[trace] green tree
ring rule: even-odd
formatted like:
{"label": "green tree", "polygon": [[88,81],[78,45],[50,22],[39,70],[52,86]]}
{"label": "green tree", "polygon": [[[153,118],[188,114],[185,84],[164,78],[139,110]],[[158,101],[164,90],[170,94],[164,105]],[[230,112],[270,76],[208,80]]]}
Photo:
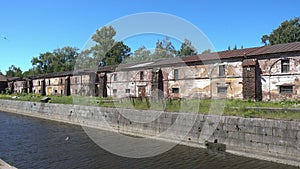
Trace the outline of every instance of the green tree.
{"label": "green tree", "polygon": [[120,42],[116,42],[114,46],[107,52],[104,59],[103,58],[104,65],[116,65],[121,63],[130,56],[131,52],[130,54],[131,49],[121,41]]}
{"label": "green tree", "polygon": [[178,56],[180,57],[184,57],[194,55],[198,54],[197,53],[196,48],[192,45],[191,41],[187,40],[189,39],[184,39],[184,41],[181,45],[181,47],[179,51],[178,52]]}
{"label": "green tree", "polygon": [[[116,34],[116,32],[112,26],[105,26],[100,29],[96,30],[96,33],[92,36],[92,40],[96,43],[89,51],[91,54],[92,52],[93,61],[91,64],[92,67],[97,66],[102,62],[104,62],[105,58],[106,57],[108,52],[111,52],[111,50],[115,44],[117,42],[113,39]],[[111,60],[111,57],[110,59],[107,60]],[[111,62],[109,61],[108,61],[109,63]]]}
{"label": "green tree", "polygon": [[154,52],[151,56],[151,57],[153,60],[163,58],[171,58],[175,57],[175,56],[177,52],[175,49],[175,48],[172,43],[168,37],[167,37],[162,40],[163,41],[158,40],[156,43],[156,47]]}
{"label": "green tree", "polygon": [[6,72],[6,76],[9,77],[22,77],[22,70],[18,67],[14,66],[16,65],[11,65],[7,71]]}
{"label": "green tree", "polygon": [[151,60],[150,55],[151,57],[151,51],[146,49],[146,48],[147,47],[143,46],[139,48],[135,51],[134,51],[133,55],[127,58],[125,62],[128,63],[138,62],[149,61]]}
{"label": "green tree", "polygon": [[29,71],[34,74],[52,73],[56,72],[69,71],[73,70],[74,68],[75,63],[78,56],[78,50],[77,48],[69,47],[65,47],[60,49],[61,48],[56,49],[52,52],[41,53],[38,57],[34,57],[31,61],[33,67],[34,68]]}
{"label": "green tree", "polygon": [[299,17],[295,17],[295,18],[288,21],[288,20],[285,21],[281,23],[281,25],[276,29],[271,32],[270,35],[263,35],[261,38],[262,43],[263,43],[266,45],[272,45],[284,43],[288,43],[293,42],[300,41],[300,28]]}
{"label": "green tree", "polygon": [[211,53],[211,49],[207,49],[205,50],[200,54],[206,54]]}

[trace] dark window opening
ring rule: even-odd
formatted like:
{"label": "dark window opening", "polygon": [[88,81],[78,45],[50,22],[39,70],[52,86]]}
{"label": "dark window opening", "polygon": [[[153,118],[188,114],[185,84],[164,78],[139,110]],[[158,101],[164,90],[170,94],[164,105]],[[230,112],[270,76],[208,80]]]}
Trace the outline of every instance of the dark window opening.
{"label": "dark window opening", "polygon": [[219,68],[219,76],[225,76],[225,65],[220,65]]}
{"label": "dark window opening", "polygon": [[179,78],[179,74],[178,69],[174,69],[174,80],[180,79]]}
{"label": "dark window opening", "polygon": [[125,93],[130,93],[130,89],[125,89]]}
{"label": "dark window opening", "polygon": [[217,93],[220,94],[227,94],[227,87],[225,87],[221,86],[223,87],[218,87],[217,89]]}
{"label": "dark window opening", "polygon": [[142,70],[140,73],[140,80],[144,80],[144,72]]}
{"label": "dark window opening", "polygon": [[284,93],[282,94],[287,93],[293,93],[293,86],[280,86],[280,93]]}
{"label": "dark window opening", "polygon": [[288,59],[284,60],[281,60],[281,72],[284,73],[288,73],[290,69],[290,64]]}
{"label": "dark window opening", "polygon": [[179,93],[179,88],[172,88],[172,93]]}
{"label": "dark window opening", "polygon": [[79,78],[75,77],[75,82],[73,83],[77,84],[78,83],[78,79]]}
{"label": "dark window opening", "polygon": [[117,81],[117,74],[114,74],[114,81]]}
{"label": "dark window opening", "polygon": [[58,92],[57,90],[54,91],[56,95]]}
{"label": "dark window opening", "polygon": [[50,85],[50,80],[48,80],[48,85]]}
{"label": "dark window opening", "polygon": [[60,79],[60,84],[63,84],[63,79]]}
{"label": "dark window opening", "polygon": [[78,94],[78,92],[76,88],[75,90],[75,94]]}
{"label": "dark window opening", "polygon": [[38,86],[42,85],[41,84],[40,80],[39,82],[38,80]]}

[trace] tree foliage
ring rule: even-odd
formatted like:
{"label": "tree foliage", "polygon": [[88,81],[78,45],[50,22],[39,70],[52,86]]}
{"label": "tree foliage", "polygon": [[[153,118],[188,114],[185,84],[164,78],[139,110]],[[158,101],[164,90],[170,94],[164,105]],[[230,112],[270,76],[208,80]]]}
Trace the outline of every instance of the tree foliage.
{"label": "tree foliage", "polygon": [[178,52],[178,56],[180,57],[184,57],[188,56],[195,55],[197,54],[197,50],[196,49],[192,44],[192,42],[187,39],[184,39],[184,41],[181,45],[181,47],[179,51]]}
{"label": "tree foliage", "polygon": [[6,76],[9,77],[22,77],[22,70],[18,67],[14,66],[16,65],[11,65],[7,71],[6,72]]}
{"label": "tree foliage", "polygon": [[28,72],[26,73],[31,74],[37,74],[50,73],[66,71],[70,71],[74,69],[74,67],[76,60],[78,56],[78,50],[77,48],[69,47],[65,47],[60,49],[61,48],[56,49],[52,52],[41,53],[38,57],[34,57],[31,61],[33,68]]}
{"label": "tree foliage", "polygon": [[288,43],[293,42],[300,41],[300,28],[299,17],[295,17],[295,18],[288,21],[288,20],[285,21],[281,23],[281,25],[276,29],[271,32],[270,35],[263,35],[261,38],[262,43],[263,43],[266,45],[272,45],[284,43]]}
{"label": "tree foliage", "polygon": [[92,37],[92,39],[95,43],[96,44],[89,49],[88,49],[81,52],[78,59],[81,62],[75,67],[80,68],[95,68],[103,66],[107,66],[120,64],[123,61],[130,56],[130,53],[131,49],[121,41],[115,41],[114,38],[115,34],[116,36],[116,32],[112,26],[105,26],[100,29],[96,30],[95,34]]}
{"label": "tree foliage", "polygon": [[128,63],[141,62],[146,61],[150,61],[151,59],[151,51],[149,50],[147,50],[145,46],[143,46],[139,48],[135,51],[134,52],[132,56],[131,54],[131,56],[127,58],[125,62]]}
{"label": "tree foliage", "polygon": [[151,57],[154,61],[156,59],[167,58],[171,58],[175,57],[175,56],[177,52],[175,48],[172,43],[168,37],[167,37],[162,40],[163,41],[158,40],[156,43],[156,47],[154,52],[151,56]]}
{"label": "tree foliage", "polygon": [[110,66],[111,65],[116,65],[121,63],[127,58],[130,56],[131,49],[121,41],[120,42],[116,42],[113,46],[106,54],[104,60],[103,58],[104,65]]}

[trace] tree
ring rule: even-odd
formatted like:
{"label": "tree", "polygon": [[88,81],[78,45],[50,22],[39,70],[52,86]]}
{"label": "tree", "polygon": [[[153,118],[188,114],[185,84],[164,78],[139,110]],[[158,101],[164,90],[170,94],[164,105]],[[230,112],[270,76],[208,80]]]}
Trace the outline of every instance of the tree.
{"label": "tree", "polygon": [[[88,51],[92,53],[93,61],[91,66],[98,66],[102,61],[103,63],[105,59],[104,59],[109,51],[111,52],[111,49],[115,44],[116,43],[114,39],[113,39],[116,34],[116,32],[112,26],[108,26],[108,27],[105,26],[100,29],[96,30],[96,32],[92,37],[92,39],[96,44]],[[110,60],[112,59],[107,59]],[[110,62],[109,60],[108,62]]]}
{"label": "tree", "polygon": [[50,73],[66,71],[70,71],[74,69],[74,66],[77,58],[79,54],[77,53],[78,49],[77,48],[69,47],[65,47],[60,49],[61,48],[56,49],[52,52],[41,53],[38,57],[34,57],[31,61],[33,68],[30,73],[37,74]]}
{"label": "tree", "polygon": [[200,54],[206,54],[211,53],[211,49],[207,49],[205,50]]}
{"label": "tree", "polygon": [[0,75],[3,75],[2,71],[0,69]]}
{"label": "tree", "polygon": [[107,52],[104,59],[103,58],[104,65],[116,65],[121,63],[127,58],[131,55],[130,54],[131,49],[121,41],[120,42],[116,42],[114,46]]}
{"label": "tree", "polygon": [[171,58],[175,57],[175,55],[177,52],[168,37],[167,37],[162,40],[161,42],[159,39],[156,43],[156,47],[154,52],[151,56],[151,57],[153,60],[163,58]]}
{"label": "tree", "polygon": [[271,32],[270,35],[263,35],[261,38],[262,43],[263,43],[266,45],[272,45],[284,43],[288,43],[293,42],[300,41],[300,28],[299,17],[295,17],[295,18],[288,21],[288,20],[285,21],[281,23],[281,25],[276,29]]}
{"label": "tree", "polygon": [[197,52],[195,48],[192,44],[191,41],[187,40],[189,39],[184,39],[184,41],[181,45],[181,47],[179,51],[178,52],[178,56],[180,57],[184,57],[194,55],[198,54],[197,53]]}
{"label": "tree", "polygon": [[11,65],[8,70],[7,72],[6,70],[6,76],[9,77],[22,77],[22,70],[18,67],[14,66],[16,65]]}
{"label": "tree", "polygon": [[138,62],[149,61],[151,60],[150,55],[151,57],[151,53],[149,49],[148,51],[145,46],[143,46],[139,48],[135,51],[134,51],[133,55],[127,58],[125,62],[128,63]]}

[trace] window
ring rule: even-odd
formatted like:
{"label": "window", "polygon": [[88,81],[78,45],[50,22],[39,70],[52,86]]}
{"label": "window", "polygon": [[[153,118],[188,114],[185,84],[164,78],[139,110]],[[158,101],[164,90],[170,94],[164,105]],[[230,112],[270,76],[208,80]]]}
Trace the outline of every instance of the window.
{"label": "window", "polygon": [[179,88],[172,88],[172,93],[179,93]]}
{"label": "window", "polygon": [[63,84],[63,79],[60,79],[60,84]]}
{"label": "window", "polygon": [[220,65],[219,68],[219,76],[225,76],[225,65]]}
{"label": "window", "polygon": [[125,89],[125,93],[129,93],[128,94],[130,93],[130,89]]}
{"label": "window", "polygon": [[179,76],[179,74],[178,69],[174,69],[174,80],[178,80]]}
{"label": "window", "polygon": [[217,89],[217,93],[220,94],[227,94],[227,87],[223,86],[222,87],[218,87]]}
{"label": "window", "polygon": [[48,80],[48,85],[50,85],[50,80]]}
{"label": "window", "polygon": [[280,86],[280,93],[284,93],[282,94],[287,93],[293,93],[293,86]]}
{"label": "window", "polygon": [[76,76],[74,81],[76,81],[73,83],[77,84],[78,82],[78,78]]}
{"label": "window", "polygon": [[55,94],[59,93],[57,92],[59,91],[55,90]]}
{"label": "window", "polygon": [[113,89],[113,94],[116,95],[117,93],[117,89]]}
{"label": "window", "polygon": [[288,73],[290,68],[290,64],[288,59],[284,59],[286,60],[281,60],[281,72],[284,73]]}
{"label": "window", "polygon": [[113,77],[114,77],[114,81],[117,81],[117,74],[114,74]]}
{"label": "window", "polygon": [[38,80],[38,86],[42,85],[41,84],[40,80],[39,82]]}
{"label": "window", "polygon": [[142,70],[140,73],[140,80],[144,80],[144,72]]}

